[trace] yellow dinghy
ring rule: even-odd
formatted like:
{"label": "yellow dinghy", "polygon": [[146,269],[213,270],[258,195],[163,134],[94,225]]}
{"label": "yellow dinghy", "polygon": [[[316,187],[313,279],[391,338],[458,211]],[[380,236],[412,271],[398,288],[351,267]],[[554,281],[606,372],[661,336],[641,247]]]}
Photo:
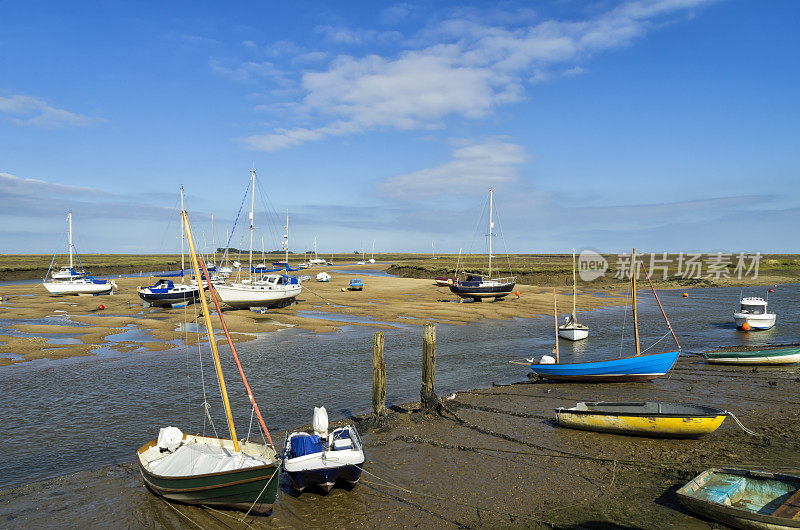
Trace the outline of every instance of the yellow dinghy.
{"label": "yellow dinghy", "polygon": [[728,413],[723,410],[711,407],[689,404],[657,402],[579,402],[574,408],[556,408],[556,418],[560,426],[579,429],[622,434],[667,437],[696,437],[713,432],[721,425]]}

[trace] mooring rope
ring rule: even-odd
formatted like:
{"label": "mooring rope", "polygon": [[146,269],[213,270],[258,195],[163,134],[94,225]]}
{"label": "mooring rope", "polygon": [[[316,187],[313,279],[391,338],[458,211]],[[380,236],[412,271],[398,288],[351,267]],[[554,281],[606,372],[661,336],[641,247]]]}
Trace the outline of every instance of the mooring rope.
{"label": "mooring rope", "polygon": [[267,482],[264,487],[256,498],[251,506],[245,514],[240,520],[244,522],[247,517],[248,517],[250,512],[253,508],[258,502],[261,496],[262,496],[280,468],[280,463],[277,464],[275,470],[270,478]]}
{"label": "mooring rope", "polygon": [[742,430],[749,434],[753,436],[762,436],[761,434],[751,430],[745,427],[741,422],[735,415],[735,414],[729,411],[726,411],[726,414],[731,417]]}

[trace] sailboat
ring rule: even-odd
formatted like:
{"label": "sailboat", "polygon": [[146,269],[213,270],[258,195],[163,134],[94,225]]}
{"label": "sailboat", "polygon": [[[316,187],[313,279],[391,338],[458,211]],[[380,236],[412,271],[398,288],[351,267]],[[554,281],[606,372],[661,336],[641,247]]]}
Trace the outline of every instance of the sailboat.
{"label": "sailboat", "polygon": [[[141,299],[145,302],[145,306],[167,307],[171,308],[177,306],[194,303],[198,300],[200,291],[199,286],[195,284],[189,285],[182,283],[175,283],[171,280],[164,278],[160,278],[155,284],[149,287],[137,287],[137,292]],[[181,269],[179,275],[183,277],[185,268],[184,249],[184,231],[181,225]],[[184,211],[184,198],[183,187],[180,188],[181,210]],[[170,276],[175,275],[175,273],[171,273]]]}
{"label": "sailboat", "polygon": [[[249,279],[236,278],[240,281],[217,285],[216,290],[224,303],[235,308],[265,308],[283,307],[290,304],[301,291],[302,287],[296,277],[279,274],[262,274],[254,275],[254,269],[252,264],[254,219],[254,206],[256,175],[255,170],[251,170],[251,181],[252,189],[250,218]],[[288,262],[288,212],[287,214],[287,233],[285,237],[287,257]],[[278,272],[274,269],[267,272]]]}
{"label": "sailboat", "polygon": [[247,441],[238,441],[208,306],[201,281],[199,285],[203,313],[231,438],[224,438],[186,434],[172,426],[160,429],[158,438],[150,441],[138,449],[137,458],[143,481],[152,492],[170,501],[207,506],[215,506],[243,510],[249,513],[267,513],[271,508],[277,495],[281,463],[238,358],[205,263],[197,257],[186,212],[182,210],[182,220],[186,233],[196,278],[205,278],[229,345],[251,403],[252,408],[269,443],[264,444]]}
{"label": "sailboat", "polygon": [[[634,324],[635,348],[636,352],[634,356],[590,362],[564,363],[560,362],[557,333],[556,331],[556,346],[553,352],[556,357],[544,356],[539,363],[534,363],[533,359],[529,359],[531,371],[542,377],[551,380],[577,382],[622,382],[651,380],[664,375],[672,368],[680,353],[680,346],[647,271],[643,263],[641,264],[666,323],[676,345],[676,349],[660,353],[642,354],[640,347],[636,298],[636,277],[639,264],[636,260],[636,252],[633,248],[631,279],[632,305]],[[553,314],[557,314],[556,308]]]}
{"label": "sailboat", "polygon": [[471,298],[475,301],[479,301],[485,298],[491,298],[495,299],[502,298],[511,294],[516,282],[516,277],[508,277],[492,279],[492,242],[494,225],[493,216],[493,188],[489,188],[489,228],[488,239],[489,245],[488,264],[488,277],[484,278],[482,275],[469,273],[465,275],[465,279],[455,281],[449,285],[451,292],[462,298]]}
{"label": "sailboat", "polygon": [[314,258],[308,262],[310,266],[323,266],[327,265],[327,261],[318,257],[317,248],[317,239],[315,235],[314,240]]}
{"label": "sailboat", "polygon": [[113,289],[117,287],[115,282],[107,280],[97,280],[92,276],[88,275],[85,270],[81,267],[79,271],[75,270],[74,265],[73,254],[75,253],[72,236],[72,213],[70,210],[67,215],[68,227],[68,243],[69,267],[62,267],[58,272],[54,272],[48,282],[46,277],[42,284],[48,292],[55,295],[66,295],[91,294],[93,295],[113,293]]}
{"label": "sailboat", "polygon": [[371,264],[373,264],[377,261],[374,258],[375,240],[373,240],[372,247],[372,252],[371,257],[368,262]]}
{"label": "sailboat", "polygon": [[430,259],[433,260],[434,260],[438,259],[435,254],[435,251],[434,240],[432,240],[432,255]]}
{"label": "sailboat", "polygon": [[[288,267],[288,256],[289,234],[289,212],[287,208],[286,219],[286,223],[284,227],[285,232],[283,237],[282,246],[285,252],[285,258],[281,261],[273,262],[272,265],[276,267]],[[262,239],[262,247],[263,245],[263,237]]]}
{"label": "sailboat", "polygon": [[573,306],[571,315],[566,318],[564,324],[558,327],[558,336],[567,340],[576,341],[586,339],[589,334],[589,328],[577,321],[576,314],[576,272],[575,249],[573,249],[572,257],[573,265]]}
{"label": "sailboat", "polygon": [[361,260],[357,261],[356,264],[357,265],[365,265],[364,252],[363,246],[363,242],[362,240],[361,249],[361,256],[362,254]]}

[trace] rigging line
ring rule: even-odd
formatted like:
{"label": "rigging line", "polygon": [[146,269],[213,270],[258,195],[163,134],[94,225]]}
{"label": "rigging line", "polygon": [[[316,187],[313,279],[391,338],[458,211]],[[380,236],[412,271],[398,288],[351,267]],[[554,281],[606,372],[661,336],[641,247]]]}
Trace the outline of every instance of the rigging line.
{"label": "rigging line", "polygon": [[283,226],[283,225],[277,212],[271,202],[269,201],[260,181],[261,180],[256,180],[256,186],[258,191],[264,208],[265,216],[268,222],[265,224],[273,241],[273,245],[276,245],[276,241],[282,240],[282,234],[276,234],[274,230],[274,226]]}
{"label": "rigging line", "polygon": [[647,348],[640,353],[643,353],[651,349],[669,335],[670,333],[668,330],[664,335],[651,345]]}
{"label": "rigging line", "polygon": [[48,276],[49,276],[51,270],[56,256],[56,253],[54,252],[51,262],[45,275],[43,279],[45,281],[46,281]]}
{"label": "rigging line", "polygon": [[167,225],[163,231],[161,237],[158,248],[161,253],[165,250],[165,246],[164,242],[166,238],[166,234],[172,231],[172,224],[174,217],[174,213],[179,211],[177,207],[180,199],[176,198],[176,202],[170,210],[170,215],[167,221]]}
{"label": "rigging line", "polygon": [[[247,197],[249,193],[250,185],[250,181],[248,180],[245,193],[243,197],[238,211],[226,243],[225,250],[222,257],[221,262],[224,262],[226,256],[227,256],[231,241],[234,236],[235,230]],[[239,249],[240,255],[241,253],[241,249]]]}
{"label": "rigging line", "polygon": [[[481,213],[476,221],[475,226],[469,248],[467,254],[471,254],[477,238],[477,234],[481,223],[483,220],[483,215],[486,210],[486,207],[488,203],[488,195],[483,201],[482,206]],[[465,264],[465,270],[466,268],[466,263]],[[466,257],[464,261],[466,262]]]}
{"label": "rigging line", "polygon": [[509,274],[513,274],[510,262],[510,256],[508,251],[507,242],[502,234],[504,233],[502,227],[497,206],[495,202],[495,207],[494,212],[498,226],[504,246],[509,270]]}

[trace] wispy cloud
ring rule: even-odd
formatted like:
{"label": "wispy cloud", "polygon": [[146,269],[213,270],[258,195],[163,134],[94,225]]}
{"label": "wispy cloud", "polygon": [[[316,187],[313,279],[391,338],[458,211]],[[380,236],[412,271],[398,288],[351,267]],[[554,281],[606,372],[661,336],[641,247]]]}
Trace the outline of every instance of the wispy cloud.
{"label": "wispy cloud", "polygon": [[8,97],[0,96],[0,113],[9,115],[14,123],[45,128],[51,128],[75,126],[79,127],[92,125],[104,120],[57,108],[50,105],[44,100],[38,97],[23,95],[13,95]]}
{"label": "wispy cloud", "polygon": [[355,45],[370,44],[374,43],[383,44],[400,41],[403,37],[401,33],[397,31],[381,31],[369,29],[358,28],[354,29],[338,26],[323,25],[315,28],[316,32],[322,34],[325,40],[334,44]]}
{"label": "wispy cloud", "polygon": [[451,194],[476,194],[476,190],[514,182],[519,179],[518,167],[526,161],[525,151],[521,146],[499,140],[489,140],[485,142],[457,147],[452,153],[452,160],[436,166],[405,174],[390,177],[381,184],[381,189],[385,194],[395,197],[405,198],[425,196],[432,194],[446,193]]}
{"label": "wispy cloud", "polygon": [[[421,32],[417,46],[390,56],[370,55],[362,57],[343,55],[336,57],[326,69],[304,73],[301,84],[305,94],[300,111],[303,118],[314,117],[324,124],[310,128],[284,128],[246,138],[244,143],[255,150],[272,151],[327,137],[383,128],[404,130],[442,127],[445,119],[452,116],[475,118],[489,115],[496,106],[520,101],[525,95],[525,85],[561,76],[577,75],[583,72],[582,62],[597,53],[629,45],[668,17],[680,15],[714,0],[638,0],[626,2],[601,14],[578,21],[539,20],[529,25],[499,24],[496,17],[492,25],[476,17],[451,18]],[[378,38],[385,33],[324,26],[319,29],[328,40],[340,43],[359,43]]]}

